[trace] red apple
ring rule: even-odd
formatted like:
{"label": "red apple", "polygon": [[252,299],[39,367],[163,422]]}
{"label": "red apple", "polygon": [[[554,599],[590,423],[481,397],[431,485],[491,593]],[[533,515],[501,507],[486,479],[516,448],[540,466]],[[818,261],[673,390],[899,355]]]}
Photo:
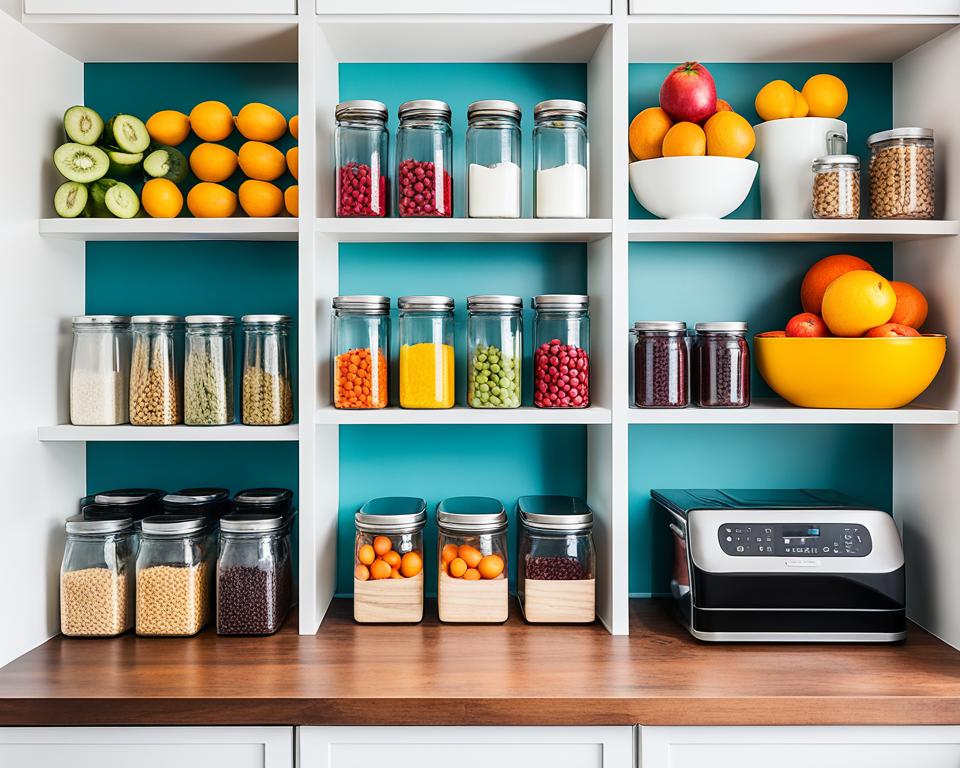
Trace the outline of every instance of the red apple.
{"label": "red apple", "polygon": [[919,337],[921,334],[915,329],[907,325],[896,323],[887,323],[868,330],[863,337],[876,338],[901,337]]}
{"label": "red apple", "polygon": [[757,334],[757,338],[782,338],[786,336],[785,331],[779,330],[764,332]]}
{"label": "red apple", "polygon": [[800,338],[821,337],[825,337],[830,335],[826,325],[822,318],[818,315],[804,312],[796,315],[790,319],[786,326],[786,336]]}
{"label": "red apple", "polygon": [[717,110],[717,100],[715,83],[709,71],[698,62],[687,62],[676,67],[665,79],[660,90],[660,105],[675,122],[685,121],[699,123],[713,115]]}

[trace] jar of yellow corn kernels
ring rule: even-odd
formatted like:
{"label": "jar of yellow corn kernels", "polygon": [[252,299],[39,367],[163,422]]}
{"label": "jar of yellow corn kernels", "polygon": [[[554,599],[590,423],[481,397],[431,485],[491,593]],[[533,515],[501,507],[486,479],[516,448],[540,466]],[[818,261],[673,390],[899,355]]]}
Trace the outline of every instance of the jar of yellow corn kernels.
{"label": "jar of yellow corn kernels", "polygon": [[454,404],[454,299],[443,296],[403,296],[398,301],[400,318],[399,393],[401,407],[415,409],[433,409],[452,408]]}

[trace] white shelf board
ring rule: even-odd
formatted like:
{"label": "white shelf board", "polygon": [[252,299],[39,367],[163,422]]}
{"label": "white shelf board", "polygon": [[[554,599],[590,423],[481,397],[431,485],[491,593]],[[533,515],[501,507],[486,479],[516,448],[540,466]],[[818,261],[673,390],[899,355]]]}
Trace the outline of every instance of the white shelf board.
{"label": "white shelf board", "polygon": [[725,408],[644,409],[628,408],[627,422],[631,424],[854,424],[951,425],[960,423],[960,414],[955,410],[945,410],[919,405],[912,405],[897,409],[816,409],[795,407],[777,399],[760,399],[754,401],[750,407],[741,409]]}
{"label": "white shelf board", "polygon": [[459,218],[440,219],[418,218],[329,218],[317,220],[316,231],[342,242],[487,242],[548,241],[589,242],[601,239],[612,233],[611,219],[481,219]]}
{"label": "white shelf board", "polygon": [[332,405],[318,408],[316,415],[316,424],[334,424],[374,425],[387,424],[461,425],[468,424],[541,424],[545,425],[566,424],[611,424],[611,412],[608,408],[596,407],[577,409],[545,409],[533,407],[524,407],[513,409],[477,409],[465,407],[457,407],[450,409],[406,409],[390,407],[384,409],[354,410],[335,409]]}
{"label": "white shelf board", "polygon": [[633,219],[628,224],[628,238],[633,242],[779,241],[784,242],[898,242],[940,237],[951,237],[960,234],[960,221],[920,220],[765,220],[739,219],[699,220],[647,220]]}
{"label": "white shelf board", "polygon": [[39,232],[44,237],[86,241],[158,241],[225,240],[296,241],[298,237],[298,219],[281,217],[263,218],[236,217],[232,218],[186,218],[166,219],[138,218],[129,220],[108,218],[79,218],[71,219],[57,218],[39,219]]}
{"label": "white shelf board", "polygon": [[181,425],[157,427],[124,425],[108,426],[84,426],[64,425],[44,426],[38,427],[38,436],[41,441],[48,442],[102,441],[201,442],[242,441],[258,442],[267,441],[298,441],[300,428],[295,424],[274,427],[233,424],[235,425],[206,427]]}

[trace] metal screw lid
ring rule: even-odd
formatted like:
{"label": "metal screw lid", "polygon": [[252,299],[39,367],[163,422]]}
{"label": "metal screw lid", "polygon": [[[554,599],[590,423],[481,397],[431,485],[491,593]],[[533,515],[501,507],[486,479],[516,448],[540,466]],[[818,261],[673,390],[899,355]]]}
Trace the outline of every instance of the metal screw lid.
{"label": "metal screw lid", "polygon": [[95,519],[87,519],[82,515],[76,515],[68,518],[65,524],[65,530],[66,534],[91,535],[120,533],[132,530],[134,522],[130,515],[122,512],[110,512],[104,511],[97,515]]}
{"label": "metal screw lid", "polygon": [[424,499],[416,497],[380,497],[366,501],[355,514],[355,525],[358,530],[373,533],[411,533],[422,529],[426,522],[426,503]]}
{"label": "metal screw lid", "polygon": [[502,295],[475,295],[467,297],[467,306],[468,312],[520,312],[523,307],[523,303],[522,298],[518,296]]}
{"label": "metal screw lid", "polygon": [[124,325],[130,323],[132,317],[123,315],[83,315],[79,316],[73,316],[72,321],[73,325]]}
{"label": "metal screw lid", "polygon": [[398,308],[402,310],[411,311],[449,311],[454,309],[454,299],[446,296],[403,296],[398,299]]}
{"label": "metal screw lid", "polygon": [[130,317],[130,322],[135,325],[140,324],[178,324],[184,321],[182,317],[171,315],[138,315]]}
{"label": "metal screw lid", "polygon": [[695,330],[699,333],[703,332],[708,333],[745,333],[748,329],[748,323],[739,321],[730,321],[722,322],[703,322],[695,324]]}
{"label": "metal screw lid", "polygon": [[449,122],[451,118],[451,109],[447,103],[439,100],[424,99],[406,101],[399,107],[398,114],[401,121],[406,119],[417,118],[438,118]]}
{"label": "metal screw lid", "polygon": [[657,332],[655,331],[670,332],[686,331],[686,323],[682,321],[659,321],[650,320],[646,321],[636,321],[634,324],[634,330],[638,331]]}
{"label": "metal screw lid", "polygon": [[574,311],[587,309],[589,306],[589,296],[585,295],[561,294],[548,294],[535,296],[533,302],[534,309],[540,311]]}
{"label": "metal screw lid", "polygon": [[190,315],[185,318],[186,325],[233,325],[235,322],[235,318],[231,316],[221,315]]}
{"label": "metal screw lid", "polygon": [[438,528],[442,531],[469,533],[494,533],[506,529],[508,521],[503,505],[499,500],[488,497],[461,496],[444,499],[438,504],[436,512]]}
{"label": "metal screw lid", "polygon": [[208,527],[208,519],[200,515],[178,514],[167,514],[148,517],[141,522],[141,529],[144,535],[167,536],[173,537],[205,531]]}
{"label": "metal screw lid", "polygon": [[389,314],[390,308],[390,298],[386,296],[374,295],[354,295],[352,296],[338,296],[333,299],[332,306],[335,311],[341,311],[351,313],[381,315]]}
{"label": "metal screw lid", "polygon": [[812,170],[815,172],[825,171],[837,168],[859,169],[860,165],[860,160],[858,156],[849,154],[839,154],[837,155],[829,155],[817,158],[812,161]]}
{"label": "metal screw lid", "polygon": [[534,109],[534,114],[535,120],[547,119],[556,117],[573,115],[585,120],[587,116],[587,107],[583,102],[575,100],[563,99],[552,99],[538,103]]}
{"label": "metal screw lid", "polygon": [[291,316],[283,314],[250,314],[241,317],[241,321],[247,325],[259,325],[288,324],[291,322]]}
{"label": "metal screw lid", "polygon": [[897,139],[927,139],[932,140],[934,137],[934,129],[915,127],[904,127],[887,130],[875,133],[868,136],[867,141],[868,146],[890,140]]}
{"label": "metal screw lid", "polygon": [[220,520],[220,531],[228,533],[268,533],[282,530],[286,524],[286,519],[282,514],[273,512],[234,512],[223,516]]}
{"label": "metal screw lid", "polygon": [[516,103],[506,100],[480,100],[469,104],[467,111],[468,122],[477,119],[481,119],[489,117],[506,117],[520,120],[522,113],[520,107]]}
{"label": "metal screw lid", "polygon": [[589,531],[593,524],[593,513],[583,500],[577,497],[556,495],[530,495],[518,497],[517,505],[518,516],[523,525],[532,529],[563,532]]}
{"label": "metal screw lid", "polygon": [[373,100],[347,100],[336,105],[335,112],[335,117],[338,121],[345,118],[361,118],[376,119],[386,122],[388,115],[388,111],[387,107],[384,103]]}
{"label": "metal screw lid", "polygon": [[289,509],[292,503],[293,493],[290,489],[275,487],[264,487],[241,490],[235,494],[233,501],[238,510],[251,511],[262,510],[269,507],[283,507]]}

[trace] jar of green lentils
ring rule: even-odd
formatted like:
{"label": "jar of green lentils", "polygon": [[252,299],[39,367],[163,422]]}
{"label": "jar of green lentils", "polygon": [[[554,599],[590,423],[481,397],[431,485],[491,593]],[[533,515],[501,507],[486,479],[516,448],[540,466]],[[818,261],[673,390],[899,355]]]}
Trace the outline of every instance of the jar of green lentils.
{"label": "jar of green lentils", "polygon": [[220,315],[192,315],[186,317],[184,392],[184,423],[188,425],[226,425],[234,422],[234,317]]}
{"label": "jar of green lentils", "polygon": [[468,367],[467,402],[473,408],[518,408],[521,403],[521,365],[523,352],[522,331],[522,299],[516,296],[496,295],[468,296]]}

